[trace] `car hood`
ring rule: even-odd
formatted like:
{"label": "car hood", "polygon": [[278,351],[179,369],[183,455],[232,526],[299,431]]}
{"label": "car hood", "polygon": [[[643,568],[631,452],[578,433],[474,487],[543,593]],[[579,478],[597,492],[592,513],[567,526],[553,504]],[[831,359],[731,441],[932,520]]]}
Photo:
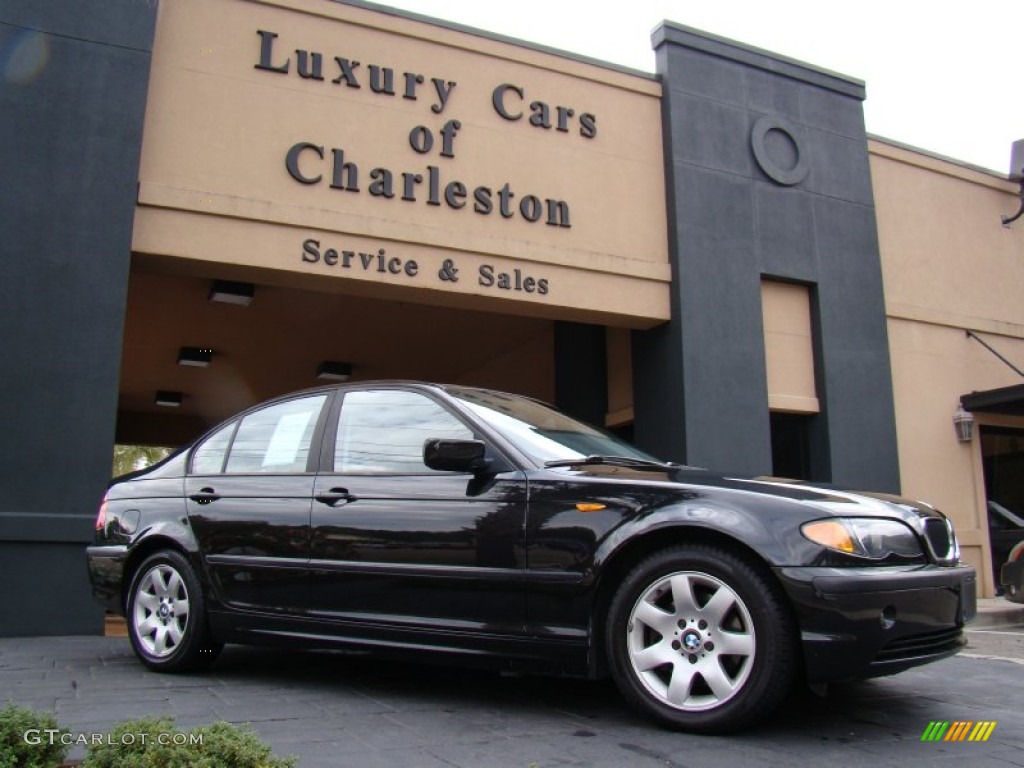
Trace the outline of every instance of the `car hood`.
{"label": "car hood", "polygon": [[901,517],[907,515],[918,518],[945,517],[936,508],[926,502],[896,495],[869,491],[858,491],[835,488],[792,480],[763,477],[736,481],[755,487],[761,492],[784,496],[833,512],[838,515]]}
{"label": "car hood", "polygon": [[623,480],[640,485],[654,485],[686,492],[704,489],[714,495],[717,490],[727,495],[731,493],[751,494],[797,504],[813,514],[818,511],[838,516],[871,517],[884,517],[911,520],[929,518],[945,518],[943,514],[926,502],[889,494],[867,491],[858,491],[782,478],[766,477],[749,478],[719,475],[705,470],[683,467],[675,470],[659,471],[602,465],[576,467],[569,471],[576,477]]}

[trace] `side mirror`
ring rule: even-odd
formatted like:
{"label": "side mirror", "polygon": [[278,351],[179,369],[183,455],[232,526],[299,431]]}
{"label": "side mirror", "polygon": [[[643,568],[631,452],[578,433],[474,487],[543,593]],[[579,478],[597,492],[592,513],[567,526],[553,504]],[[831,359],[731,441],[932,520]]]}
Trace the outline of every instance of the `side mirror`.
{"label": "side mirror", "polygon": [[478,440],[463,440],[432,438],[424,441],[423,454],[423,459],[426,466],[432,469],[440,471],[465,472],[477,472],[488,466],[485,457],[485,443]]}

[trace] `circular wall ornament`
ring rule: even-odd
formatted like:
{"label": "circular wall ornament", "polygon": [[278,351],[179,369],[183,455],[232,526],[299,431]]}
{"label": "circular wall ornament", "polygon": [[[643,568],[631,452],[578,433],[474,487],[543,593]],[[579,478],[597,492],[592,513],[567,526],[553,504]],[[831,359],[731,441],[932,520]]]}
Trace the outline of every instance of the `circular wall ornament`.
{"label": "circular wall ornament", "polygon": [[791,186],[797,184],[805,179],[809,171],[809,164],[798,140],[798,129],[790,122],[782,118],[774,116],[763,116],[756,121],[752,129],[750,142],[753,152],[759,166],[766,175],[780,185]]}

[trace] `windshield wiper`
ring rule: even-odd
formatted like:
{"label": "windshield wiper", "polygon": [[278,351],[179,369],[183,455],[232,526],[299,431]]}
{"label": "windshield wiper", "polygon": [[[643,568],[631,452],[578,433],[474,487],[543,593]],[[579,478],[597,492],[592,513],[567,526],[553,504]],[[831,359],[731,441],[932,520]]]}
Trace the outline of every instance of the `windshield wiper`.
{"label": "windshield wiper", "polygon": [[671,462],[663,462],[633,457],[605,455],[588,455],[588,456],[571,459],[551,460],[544,463],[546,468],[559,467],[568,467],[586,465],[609,465],[648,470],[668,471],[682,468],[682,465]]}

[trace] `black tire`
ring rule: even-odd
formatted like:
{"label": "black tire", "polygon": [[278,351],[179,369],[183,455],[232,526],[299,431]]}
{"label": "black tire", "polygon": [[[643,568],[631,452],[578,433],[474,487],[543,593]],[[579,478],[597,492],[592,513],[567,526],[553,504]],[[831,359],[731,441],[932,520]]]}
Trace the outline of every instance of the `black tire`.
{"label": "black tire", "polygon": [[205,598],[195,572],[184,556],[172,549],[153,554],[147,558],[134,573],[128,596],[126,615],[129,636],[136,655],[150,669],[161,672],[185,672],[208,668],[215,660],[224,645],[211,639],[205,607]]}
{"label": "black tire", "polygon": [[761,718],[779,704],[792,687],[798,661],[797,638],[794,622],[779,588],[764,574],[728,549],[702,545],[686,545],[660,551],[637,565],[627,576],[612,600],[607,621],[606,645],[611,673],[619,689],[632,706],[670,728],[695,732],[718,733],[734,731]]}

